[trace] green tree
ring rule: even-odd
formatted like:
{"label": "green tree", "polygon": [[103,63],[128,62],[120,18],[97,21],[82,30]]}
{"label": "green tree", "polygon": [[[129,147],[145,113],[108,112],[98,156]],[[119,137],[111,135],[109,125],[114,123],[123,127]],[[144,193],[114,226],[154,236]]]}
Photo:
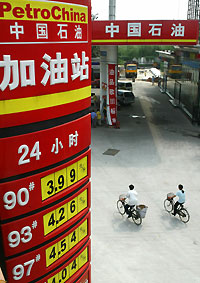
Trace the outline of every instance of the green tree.
{"label": "green tree", "polygon": [[119,46],[118,49],[118,60],[119,64],[123,64],[123,63],[128,61],[132,61],[133,58],[137,58],[138,59],[142,57],[144,57],[147,59],[152,59],[152,60],[158,57],[156,50],[172,50],[174,49],[173,46],[162,46],[144,45],[130,45],[126,46]]}
{"label": "green tree", "polygon": [[92,46],[92,58],[95,58],[100,57],[100,47],[98,46]]}

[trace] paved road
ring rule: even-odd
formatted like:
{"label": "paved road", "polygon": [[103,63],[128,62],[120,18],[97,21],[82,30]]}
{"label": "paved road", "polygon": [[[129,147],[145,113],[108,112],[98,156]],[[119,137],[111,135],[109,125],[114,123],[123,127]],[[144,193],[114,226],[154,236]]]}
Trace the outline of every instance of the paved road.
{"label": "paved road", "polygon": [[[200,161],[199,138],[200,128],[191,124],[181,111],[170,104],[167,95],[160,93],[158,87],[146,82],[136,81],[133,87],[136,98],[135,105],[120,108],[119,115],[121,129],[113,129],[102,127],[92,129],[92,283],[122,283],[126,282],[137,283],[167,283],[171,282],[182,283],[200,283],[200,211],[199,207],[200,193]],[[119,215],[116,209],[116,204],[119,194],[126,192],[130,183],[133,183],[139,195],[139,202],[148,205],[147,215],[141,226],[137,227],[131,220]],[[163,208],[163,202],[168,192],[176,192],[176,187],[179,183],[183,184],[186,191],[187,201],[186,205],[191,215],[190,223],[184,224],[178,219],[167,214]],[[102,154],[108,149],[120,150],[115,156],[106,155]]]}

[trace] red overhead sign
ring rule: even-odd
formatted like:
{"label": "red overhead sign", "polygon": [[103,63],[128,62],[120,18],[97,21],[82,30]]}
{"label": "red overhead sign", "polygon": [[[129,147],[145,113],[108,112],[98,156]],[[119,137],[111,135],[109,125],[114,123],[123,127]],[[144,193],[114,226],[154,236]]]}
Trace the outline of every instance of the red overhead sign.
{"label": "red overhead sign", "polygon": [[194,45],[197,43],[199,34],[199,24],[198,20],[154,20],[148,21],[131,20],[129,21],[92,21],[92,44],[95,45],[177,45]]}
{"label": "red overhead sign", "polygon": [[90,29],[90,7],[87,1],[75,1],[80,4],[67,3],[58,1],[46,1],[8,0],[0,3],[0,25],[1,29],[0,50],[0,127],[7,127],[55,118],[76,112],[86,108],[90,106],[91,87],[90,78],[90,52],[91,54],[90,43],[91,38]]}

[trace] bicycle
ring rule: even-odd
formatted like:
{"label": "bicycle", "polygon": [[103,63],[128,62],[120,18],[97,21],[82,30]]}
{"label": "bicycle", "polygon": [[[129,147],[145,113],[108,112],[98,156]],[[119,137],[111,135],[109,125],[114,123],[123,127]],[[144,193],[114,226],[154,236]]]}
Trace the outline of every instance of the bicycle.
{"label": "bicycle", "polygon": [[[178,214],[180,219],[183,223],[187,223],[189,221],[190,217],[190,216],[186,208],[185,209],[183,204],[180,204],[177,208],[177,216]],[[174,199],[171,197],[175,195],[173,193],[169,193],[168,192],[167,197],[164,201],[164,207],[167,212],[170,213],[173,211],[174,211],[174,207],[175,203]]]}
{"label": "bicycle", "polygon": [[[131,213],[131,217],[132,219],[136,225],[141,225],[142,221],[142,219],[140,213],[136,210],[138,209],[134,207],[136,206],[130,208]],[[117,202],[117,206],[118,212],[122,215],[126,214],[125,213],[125,205],[127,204],[126,201],[124,197],[119,197],[119,200]]]}

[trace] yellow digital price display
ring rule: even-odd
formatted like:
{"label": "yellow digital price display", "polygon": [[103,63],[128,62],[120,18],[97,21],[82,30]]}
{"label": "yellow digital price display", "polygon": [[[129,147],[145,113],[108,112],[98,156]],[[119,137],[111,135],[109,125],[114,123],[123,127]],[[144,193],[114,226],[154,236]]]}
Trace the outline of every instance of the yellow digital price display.
{"label": "yellow digital price display", "polygon": [[47,283],[55,283],[59,282],[60,283],[64,283],[78,271],[84,264],[88,262],[88,246],[83,252],[68,265],[64,268],[58,273],[52,277],[48,279]]}
{"label": "yellow digital price display", "polygon": [[60,170],[54,173],[55,183],[55,193],[59,192],[66,188],[67,186],[67,180],[66,173],[66,169],[61,169],[63,170]]}
{"label": "yellow digital price display", "polygon": [[78,180],[78,163],[75,163],[71,165],[72,166],[67,167],[67,174],[68,186],[70,186],[77,182]]}
{"label": "yellow digital price display", "polygon": [[58,275],[59,281],[61,283],[65,283],[67,279],[69,279],[70,276],[69,271],[69,266],[65,267],[61,272],[60,271]]}
{"label": "yellow digital price display", "polygon": [[70,277],[74,275],[73,274],[79,269],[78,261],[78,259],[77,257],[74,261],[69,264],[69,273]]}
{"label": "yellow digital price display", "polygon": [[77,198],[77,203],[79,213],[81,211],[86,207],[87,207],[88,203],[87,202],[87,190],[83,191]]}
{"label": "yellow digital price display", "polygon": [[75,198],[71,201],[68,203],[68,218],[70,219],[74,217],[76,214],[77,216],[78,210],[77,201],[77,197]]}
{"label": "yellow digital price display", "polygon": [[56,243],[56,244],[47,249],[46,250],[46,264],[47,268],[49,266],[57,260],[58,260],[58,243]]}
{"label": "yellow digital price display", "polygon": [[67,236],[62,239],[58,242],[50,247],[46,249],[46,265],[47,267],[51,265],[51,264],[55,262],[64,255],[71,249],[76,245],[84,238],[88,235],[88,222],[86,219],[82,224]]}
{"label": "yellow digital price display", "polygon": [[55,185],[55,174],[53,174],[55,173],[51,174],[41,179],[42,196],[42,200],[44,200],[52,196],[56,193],[54,189]]}
{"label": "yellow digital price display", "polygon": [[88,175],[88,159],[86,155],[85,157],[69,166],[61,170],[55,172],[49,175],[42,178],[41,179],[41,191],[42,201],[43,201],[53,196],[63,190],[66,189],[79,181]]}
{"label": "yellow digital price display", "polygon": [[79,270],[88,260],[88,252],[86,248],[79,256]]}
{"label": "yellow digital price display", "polygon": [[56,227],[56,215],[55,211],[56,210],[52,211],[43,216],[44,231],[44,235],[46,235],[50,233],[51,232],[56,229],[57,225]]}
{"label": "yellow digital price display", "polygon": [[88,203],[87,198],[87,189],[80,194],[76,197],[67,203],[56,209],[48,213],[43,216],[44,234],[45,235],[46,235],[53,231],[62,225],[75,216],[84,209],[86,208]]}
{"label": "yellow digital price display", "polygon": [[81,160],[77,162],[78,164],[78,180],[80,180],[87,176],[88,175],[87,166],[87,156],[81,159]]}

